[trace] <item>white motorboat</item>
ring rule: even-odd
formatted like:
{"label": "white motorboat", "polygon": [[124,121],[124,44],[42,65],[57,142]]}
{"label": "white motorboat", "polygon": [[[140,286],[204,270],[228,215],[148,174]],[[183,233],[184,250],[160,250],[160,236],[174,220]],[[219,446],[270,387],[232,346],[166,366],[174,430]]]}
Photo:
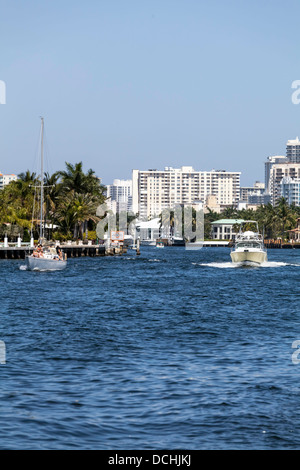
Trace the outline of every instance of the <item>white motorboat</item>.
{"label": "white motorboat", "polygon": [[[244,221],[241,225],[239,234],[236,235],[235,243],[230,255],[233,263],[237,263],[243,265],[260,265],[267,261],[267,252],[264,246],[263,236],[259,234],[258,227],[258,223],[255,221]],[[249,230],[242,232],[242,228],[244,224],[256,224],[256,232]]]}
{"label": "white motorboat", "polygon": [[[26,256],[26,265],[28,270],[35,270],[39,271],[50,270],[62,270],[66,268],[67,264],[67,258],[58,247],[57,251],[54,247],[43,247],[42,245],[44,238],[44,230],[45,226],[44,215],[44,181],[43,148],[44,120],[45,119],[41,118],[41,176],[40,174],[41,185],[37,187],[40,189],[40,234],[39,232],[40,239],[40,243],[36,250],[35,249],[31,255]],[[33,238],[33,232],[31,228],[31,238]]]}
{"label": "white motorboat", "polygon": [[164,244],[162,241],[157,241],[156,246],[156,248],[164,248],[165,245]]}
{"label": "white motorboat", "polygon": [[185,242],[184,238],[180,237],[173,236],[172,238],[171,236],[171,244],[174,246],[185,246]]}
{"label": "white motorboat", "polygon": [[140,242],[141,246],[156,246],[156,241],[154,240],[150,240],[144,239],[146,240],[141,240]]}

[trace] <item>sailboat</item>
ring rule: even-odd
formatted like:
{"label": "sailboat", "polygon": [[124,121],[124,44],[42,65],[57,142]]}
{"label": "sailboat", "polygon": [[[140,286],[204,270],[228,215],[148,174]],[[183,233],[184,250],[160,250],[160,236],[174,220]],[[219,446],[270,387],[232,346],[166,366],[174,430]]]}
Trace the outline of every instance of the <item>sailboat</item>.
{"label": "sailboat", "polygon": [[39,240],[39,244],[36,250],[34,250],[32,254],[26,256],[26,264],[28,270],[44,271],[45,270],[64,270],[67,266],[67,259],[65,254],[59,249],[57,250],[53,247],[43,246],[44,236],[44,211],[43,207],[44,201],[44,172],[43,151],[44,129],[44,118],[41,118],[41,176],[40,174],[41,184],[39,187],[41,195],[40,200],[40,219]]}

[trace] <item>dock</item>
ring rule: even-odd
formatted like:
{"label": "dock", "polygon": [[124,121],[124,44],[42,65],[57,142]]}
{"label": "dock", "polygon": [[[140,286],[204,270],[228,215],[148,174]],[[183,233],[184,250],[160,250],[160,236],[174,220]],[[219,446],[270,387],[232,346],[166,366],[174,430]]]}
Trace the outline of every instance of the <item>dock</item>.
{"label": "dock", "polygon": [[264,240],[264,244],[266,248],[277,249],[300,249],[300,243],[283,243],[281,239],[277,239],[279,240]]}
{"label": "dock", "polygon": [[[300,243],[284,243],[283,244],[281,240],[265,240],[264,242],[265,248],[270,249],[300,249]],[[197,244],[202,247],[227,247],[231,248],[234,244],[233,241],[220,240],[216,241],[211,240],[207,240],[205,241],[193,243],[189,243],[185,246],[193,247],[193,246],[197,247]]]}
{"label": "dock", "polygon": [[[121,255],[128,250],[124,247],[111,247],[108,249],[106,249],[105,245],[65,245],[61,244],[60,246],[62,250],[67,256],[67,258],[92,257],[109,256]],[[26,255],[31,255],[34,249],[29,246],[10,246],[6,247],[0,246],[0,259],[25,259]]]}
{"label": "dock", "polygon": [[225,240],[220,241],[206,240],[208,241],[203,241],[203,247],[229,247],[231,246],[230,242]]}

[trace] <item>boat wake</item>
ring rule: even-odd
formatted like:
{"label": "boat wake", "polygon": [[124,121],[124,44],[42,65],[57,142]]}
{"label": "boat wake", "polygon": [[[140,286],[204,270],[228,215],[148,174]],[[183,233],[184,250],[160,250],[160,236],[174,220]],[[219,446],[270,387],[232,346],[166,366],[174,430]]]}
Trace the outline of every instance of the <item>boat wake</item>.
{"label": "boat wake", "polygon": [[274,267],[291,266],[300,266],[300,264],[299,263],[295,263],[279,262],[267,261],[260,266],[265,267]]}
{"label": "boat wake", "polygon": [[33,268],[32,271],[37,272],[55,272],[58,270],[54,268],[53,269],[47,268],[46,268]]}
{"label": "boat wake", "polygon": [[262,265],[254,264],[250,264],[246,266],[243,265],[238,263],[226,262],[222,262],[200,263],[195,263],[197,262],[192,263],[193,265],[211,267],[211,268],[226,269],[249,268],[260,268],[258,267],[265,268],[272,268],[290,266],[300,266],[300,264],[291,263],[283,262],[268,261],[261,264]]}
{"label": "boat wake", "polygon": [[[45,269],[37,268],[33,268],[32,271],[37,272],[52,272],[56,271],[56,269],[52,269],[48,268],[50,269],[44,268]],[[21,265],[19,268],[19,270],[24,271],[29,271],[28,267],[25,265]]]}
{"label": "boat wake", "polygon": [[198,266],[202,266],[216,268],[224,269],[227,268],[235,268],[240,266],[238,265],[236,265],[230,262],[219,262],[203,263],[199,263],[193,262],[192,265]]}

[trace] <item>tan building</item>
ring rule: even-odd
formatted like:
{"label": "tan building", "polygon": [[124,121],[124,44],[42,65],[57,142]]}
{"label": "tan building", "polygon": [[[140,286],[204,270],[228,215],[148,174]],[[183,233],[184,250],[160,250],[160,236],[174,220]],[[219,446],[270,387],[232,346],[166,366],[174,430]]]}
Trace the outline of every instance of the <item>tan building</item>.
{"label": "tan building", "polygon": [[206,199],[206,202],[204,208],[204,213],[208,213],[209,211],[209,210],[219,213],[221,212],[221,208],[220,204],[218,204],[217,200],[217,196],[213,195],[208,195]]}
{"label": "tan building", "polygon": [[191,205],[196,201],[200,201],[205,202],[208,196],[215,196],[217,203],[221,209],[238,203],[240,194],[240,172],[228,172],[224,170],[196,171],[190,166],[184,166],[179,169],[175,169],[171,167],[167,167],[163,170],[152,169],[147,171],[133,170],[132,179],[132,198],[133,212],[138,213],[144,218],[152,218],[159,215],[165,209],[170,209],[180,204]]}

